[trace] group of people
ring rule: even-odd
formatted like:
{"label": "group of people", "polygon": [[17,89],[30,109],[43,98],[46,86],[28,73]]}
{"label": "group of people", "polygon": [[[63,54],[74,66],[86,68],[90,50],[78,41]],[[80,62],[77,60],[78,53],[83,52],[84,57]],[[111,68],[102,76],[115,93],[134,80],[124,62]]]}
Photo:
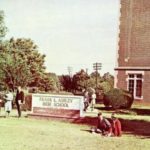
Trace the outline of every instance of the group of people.
{"label": "group of people", "polygon": [[102,135],[110,137],[111,136],[121,136],[122,132],[121,126],[121,122],[119,120],[115,115],[114,112],[111,116],[111,117],[110,121],[104,117],[103,116],[101,112],[99,114],[98,112],[97,122],[97,126],[98,127],[94,128],[91,129],[92,133],[95,132],[93,133],[97,132],[95,133],[101,133]]}
{"label": "group of people", "polygon": [[[4,96],[5,105],[4,103],[5,108],[6,116],[10,116],[9,115],[12,109],[12,102],[14,99],[14,97],[13,92],[10,88]],[[21,117],[21,109],[20,105],[24,102],[24,93],[19,85],[17,88],[17,91],[15,97],[15,102],[18,114],[18,117]]]}
{"label": "group of people", "polygon": [[[93,128],[91,128],[91,132],[94,133],[100,133],[105,136],[121,136],[122,132],[121,126],[121,122],[119,120],[115,115],[116,114],[112,113],[111,118],[110,120],[109,120],[103,116],[101,112],[99,112],[97,118],[97,126]],[[17,86],[17,91],[15,97],[15,102],[18,113],[18,117],[21,117],[21,110],[20,105],[23,104],[24,100],[24,93],[21,88],[20,85],[18,88]],[[96,94],[94,93],[92,93],[90,97],[88,91],[85,91],[84,94],[84,108],[85,112],[86,110],[89,106],[92,110],[94,107],[96,97]],[[10,90],[5,94],[4,98],[5,102],[5,110],[7,114],[8,117],[12,109],[12,102],[14,98],[13,92]]]}
{"label": "group of people", "polygon": [[95,91],[94,91],[90,93],[86,90],[85,89],[83,93],[84,99],[84,110],[85,112],[88,108],[92,109],[90,110],[93,111],[96,100],[96,95]]}

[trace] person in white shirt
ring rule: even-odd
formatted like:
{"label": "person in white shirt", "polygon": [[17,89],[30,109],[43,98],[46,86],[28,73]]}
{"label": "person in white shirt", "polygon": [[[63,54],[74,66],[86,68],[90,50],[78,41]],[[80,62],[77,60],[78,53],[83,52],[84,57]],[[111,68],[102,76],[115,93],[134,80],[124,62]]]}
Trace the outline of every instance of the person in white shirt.
{"label": "person in white shirt", "polygon": [[92,111],[94,110],[94,106],[96,102],[96,95],[94,91],[91,96],[91,102],[90,106]]}
{"label": "person in white shirt", "polygon": [[8,114],[6,114],[8,117],[12,109],[12,108],[13,94],[11,90],[9,90],[8,93],[6,93],[4,97],[5,103],[5,112]]}

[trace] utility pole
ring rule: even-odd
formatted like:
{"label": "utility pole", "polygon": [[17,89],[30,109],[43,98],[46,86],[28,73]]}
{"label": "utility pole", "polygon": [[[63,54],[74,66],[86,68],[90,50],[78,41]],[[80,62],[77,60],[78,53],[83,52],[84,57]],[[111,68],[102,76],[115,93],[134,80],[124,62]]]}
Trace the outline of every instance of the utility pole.
{"label": "utility pole", "polygon": [[93,69],[95,70],[96,74],[96,87],[97,89],[98,79],[97,81],[98,70],[101,70],[102,64],[101,63],[97,63],[97,62],[93,64]]}
{"label": "utility pole", "polygon": [[88,68],[86,68],[86,72],[88,75]]}
{"label": "utility pole", "polygon": [[70,76],[69,85],[69,90],[71,93],[72,89],[72,75],[73,77],[72,72],[73,68],[69,66],[68,66],[67,70],[68,68],[69,78]]}
{"label": "utility pole", "polygon": [[71,79],[72,76],[72,72],[73,68],[69,66],[68,67],[68,72]]}

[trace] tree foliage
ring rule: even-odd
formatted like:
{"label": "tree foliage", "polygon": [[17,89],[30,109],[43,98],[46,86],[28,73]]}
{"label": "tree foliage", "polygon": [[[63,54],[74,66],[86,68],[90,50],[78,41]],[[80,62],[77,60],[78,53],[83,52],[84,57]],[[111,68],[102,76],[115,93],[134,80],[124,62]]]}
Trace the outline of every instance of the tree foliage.
{"label": "tree foliage", "polygon": [[59,92],[60,86],[60,84],[58,76],[54,73],[45,73],[44,79],[43,77],[42,80],[38,83],[42,84],[38,86],[41,87],[43,87],[46,92],[49,91],[55,91]]}
{"label": "tree foliage", "polygon": [[38,51],[38,48],[31,39],[27,39],[21,38],[15,40],[13,38],[8,41],[3,42],[0,46],[0,71],[2,82],[8,86],[9,88],[10,86],[13,88],[16,86],[20,85],[23,86],[23,87],[28,85],[35,80],[36,80],[43,77],[42,76],[45,71],[44,61],[45,55],[41,55]]}
{"label": "tree foliage", "polygon": [[0,42],[3,36],[4,37],[5,36],[7,31],[7,27],[5,26],[4,19],[4,12],[0,10]]}
{"label": "tree foliage", "polygon": [[69,75],[63,75],[59,77],[60,82],[63,88],[63,90],[68,91],[66,92],[71,92],[73,89],[72,84],[73,86],[72,79]]}
{"label": "tree foliage", "polygon": [[[101,74],[94,72],[93,72],[89,75],[83,70],[85,69],[81,69],[80,71],[73,75],[73,78],[72,78],[68,75],[64,75],[60,77],[60,81],[65,91],[74,92],[75,94],[79,94],[83,89],[91,89],[89,88],[95,89],[96,93],[98,96],[99,97],[103,97],[104,93],[108,92],[109,91],[113,88],[114,84],[114,78],[110,73],[106,73],[102,76],[99,75]],[[97,87],[96,84],[96,80],[97,82]]]}
{"label": "tree foliage", "polygon": [[132,107],[131,106],[133,102],[134,99],[132,94],[130,92],[120,89],[112,88],[114,89],[112,89],[106,93],[105,92],[104,101],[104,105],[108,107],[109,106],[110,106],[115,109],[122,108],[128,109]]}
{"label": "tree foliage", "polygon": [[88,74],[82,69],[74,75],[72,80],[73,84],[72,82],[73,86],[73,89],[76,90],[82,90],[82,89],[87,87],[87,83],[89,82],[87,82],[89,78]]}
{"label": "tree foliage", "polygon": [[103,78],[103,80],[108,82],[112,88],[114,85],[114,77],[108,72],[104,74],[102,78]]}

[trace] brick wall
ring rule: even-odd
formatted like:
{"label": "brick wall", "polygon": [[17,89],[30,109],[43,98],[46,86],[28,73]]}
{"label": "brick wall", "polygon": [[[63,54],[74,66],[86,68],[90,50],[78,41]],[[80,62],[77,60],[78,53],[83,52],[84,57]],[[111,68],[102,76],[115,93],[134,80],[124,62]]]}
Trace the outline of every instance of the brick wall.
{"label": "brick wall", "polygon": [[117,82],[117,87],[119,87],[119,88],[127,90],[127,86],[126,79],[127,77],[124,70],[120,70],[122,71],[118,71],[117,78],[119,82]]}
{"label": "brick wall", "polygon": [[150,71],[145,71],[144,79],[143,86],[143,97],[144,101],[149,101],[150,103]]}
{"label": "brick wall", "polygon": [[119,45],[119,49],[118,54],[119,52],[119,58],[118,62],[119,66],[139,66],[150,67],[150,19],[150,0],[121,0],[121,8],[120,13],[121,11],[120,24],[120,33],[119,37],[120,37]]}
{"label": "brick wall", "polygon": [[[118,88],[128,89],[127,88],[127,84],[126,80],[127,76],[125,72],[130,68],[132,71],[136,70],[144,71],[144,77],[143,75],[144,80],[142,89],[143,93],[142,93],[144,101],[150,101],[150,0],[120,0],[121,5],[120,14],[121,12],[120,21],[120,30],[119,37],[118,64],[116,71],[118,72],[116,77],[117,79],[117,83],[116,84]],[[121,67],[125,67],[121,69],[118,68]],[[145,66],[147,69],[143,70]]]}

